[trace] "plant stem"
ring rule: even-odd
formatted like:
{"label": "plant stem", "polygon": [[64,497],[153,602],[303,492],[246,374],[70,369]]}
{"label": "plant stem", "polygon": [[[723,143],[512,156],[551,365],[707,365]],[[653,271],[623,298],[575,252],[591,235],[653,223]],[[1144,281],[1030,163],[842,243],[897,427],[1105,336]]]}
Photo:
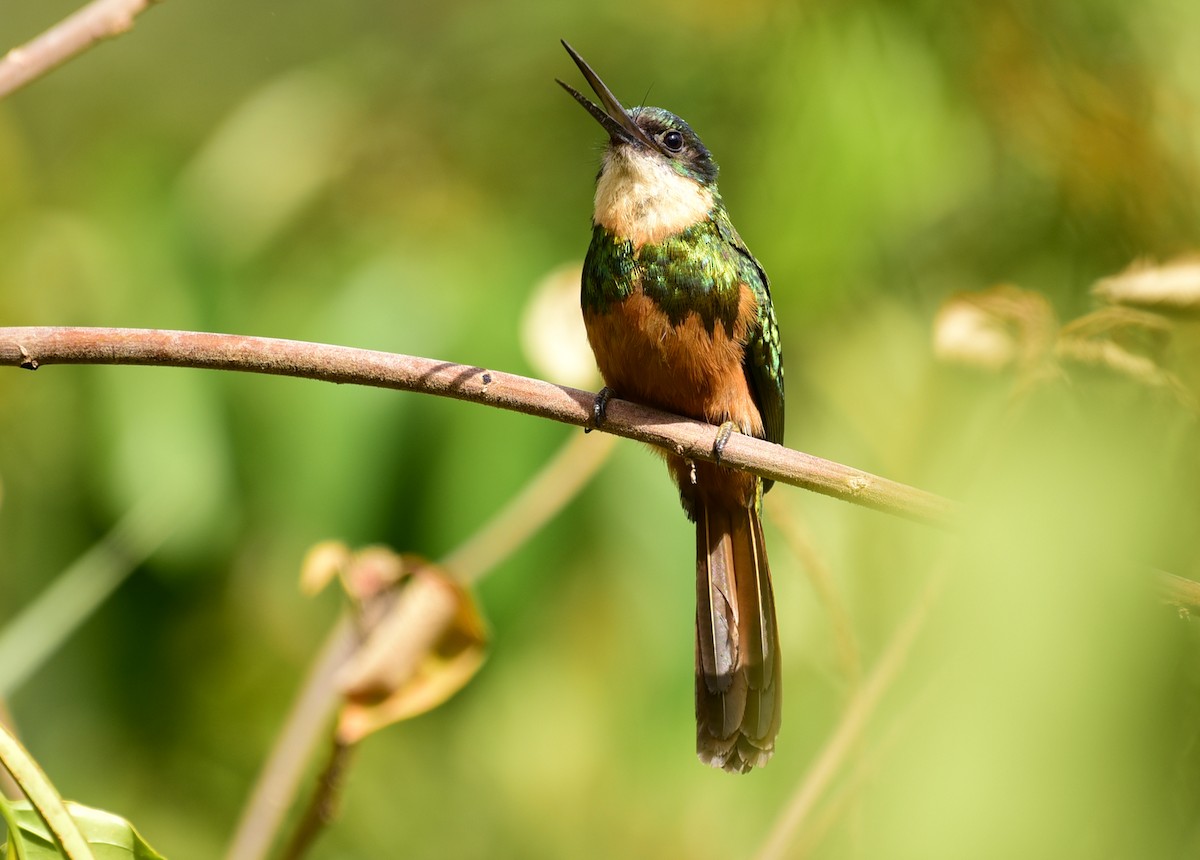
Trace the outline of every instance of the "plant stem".
{"label": "plant stem", "polygon": [[40,767],[19,742],[4,726],[0,724],[0,763],[10,772],[69,860],[94,860],[93,854],[55,788]]}
{"label": "plant stem", "polygon": [[[421,392],[479,403],[585,427],[592,425],[593,393],[479,367],[417,357],[297,341],[181,331],[58,327],[0,327],[0,364],[35,369],[44,364],[154,365],[245,371]],[[735,432],[723,450],[720,464],[919,522],[948,527],[958,519],[959,505],[945,498],[853,468]],[[718,427],[613,398],[608,405],[603,431],[661,447],[687,459],[714,462]]]}
{"label": "plant stem", "polygon": [[170,506],[156,500],[142,502],[126,514],[105,537],[74,562],[0,630],[0,699],[10,696],[111,594],[169,535],[174,521]]}
{"label": "plant stem", "polygon": [[115,37],[131,29],[136,16],[159,0],[94,0],[34,39],[9,51],[0,61],[0,99],[64,63],[102,40]]}

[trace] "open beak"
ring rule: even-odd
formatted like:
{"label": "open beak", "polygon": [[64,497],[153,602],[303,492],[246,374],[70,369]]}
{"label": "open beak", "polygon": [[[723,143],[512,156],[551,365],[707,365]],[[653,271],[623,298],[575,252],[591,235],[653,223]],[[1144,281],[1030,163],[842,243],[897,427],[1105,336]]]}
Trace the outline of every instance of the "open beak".
{"label": "open beak", "polygon": [[585,108],[608,132],[613,142],[624,142],[648,147],[652,149],[660,150],[655,141],[639,128],[613,94],[586,62],[564,39],[562,44],[579,68],[603,107],[596,105],[578,91],[561,80],[556,79],[559,84]]}

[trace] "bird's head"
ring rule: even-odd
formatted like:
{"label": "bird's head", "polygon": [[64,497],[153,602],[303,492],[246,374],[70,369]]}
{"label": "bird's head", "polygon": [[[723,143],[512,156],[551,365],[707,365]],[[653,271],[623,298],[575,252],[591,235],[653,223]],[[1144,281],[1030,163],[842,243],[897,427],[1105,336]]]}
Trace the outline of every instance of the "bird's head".
{"label": "bird's head", "polygon": [[639,107],[627,110],[581,56],[564,40],[564,46],[601,102],[599,107],[574,88],[559,79],[559,84],[579,102],[609,133],[609,152],[622,151],[663,162],[679,173],[705,185],[715,185],[718,169],[709,151],[688,124],[678,116],[664,109],[655,107]]}
{"label": "bird's head", "polygon": [[[654,235],[685,228],[708,213],[714,205],[718,168],[708,149],[688,124],[670,111],[655,107],[639,107],[627,110],[580,55],[564,41],[564,46],[601,102],[599,106],[561,80],[557,82],[592,115],[610,135],[597,185],[597,222],[604,223],[603,210],[613,210],[623,223],[637,213]],[[620,233],[629,235],[629,228]]]}

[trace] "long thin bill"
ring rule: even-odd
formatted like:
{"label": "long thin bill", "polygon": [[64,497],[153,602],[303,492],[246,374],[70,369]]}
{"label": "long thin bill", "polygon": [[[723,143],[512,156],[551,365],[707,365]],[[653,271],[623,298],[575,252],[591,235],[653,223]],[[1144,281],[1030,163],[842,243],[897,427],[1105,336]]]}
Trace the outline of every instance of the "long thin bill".
{"label": "long thin bill", "polygon": [[629,140],[630,132],[621,124],[612,118],[596,105],[575,89],[561,80],[556,78],[556,82],[578,101],[609,133],[615,139]]}
{"label": "long thin bill", "polygon": [[[652,148],[657,148],[656,144],[635,123],[611,91],[587,63],[566,41],[562,40],[563,45],[582,73],[603,106],[602,113],[623,130],[623,137],[635,140]],[[560,81],[558,82],[592,113],[611,134],[612,130],[611,125],[600,118],[597,107],[572,88]]]}

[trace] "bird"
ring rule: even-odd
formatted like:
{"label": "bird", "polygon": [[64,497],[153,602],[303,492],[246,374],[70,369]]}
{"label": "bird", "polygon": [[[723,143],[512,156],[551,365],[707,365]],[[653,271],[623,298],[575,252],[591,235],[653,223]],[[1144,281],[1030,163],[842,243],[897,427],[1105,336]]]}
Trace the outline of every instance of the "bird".
{"label": "bird", "polygon": [[608,133],[596,182],[591,237],[581,276],[581,306],[588,340],[605,384],[594,403],[592,424],[601,426],[609,399],[615,397],[721,426],[714,445],[715,463],[690,461],[671,451],[662,452],[686,514],[696,527],[696,575],[695,700],[698,756],[702,762],[729,772],[745,773],[771,759],[781,719],[781,662],[773,592],[762,526],[762,499],[772,482],[720,465],[720,455],[734,430],[781,444],[784,431],[784,386],[782,349],[767,276],[734,227],[718,189],[718,165],[709,151],[686,121],[662,108],[642,106],[626,109],[581,56],[564,39],[562,43],[600,102],[599,106],[562,80],[556,80]]}

